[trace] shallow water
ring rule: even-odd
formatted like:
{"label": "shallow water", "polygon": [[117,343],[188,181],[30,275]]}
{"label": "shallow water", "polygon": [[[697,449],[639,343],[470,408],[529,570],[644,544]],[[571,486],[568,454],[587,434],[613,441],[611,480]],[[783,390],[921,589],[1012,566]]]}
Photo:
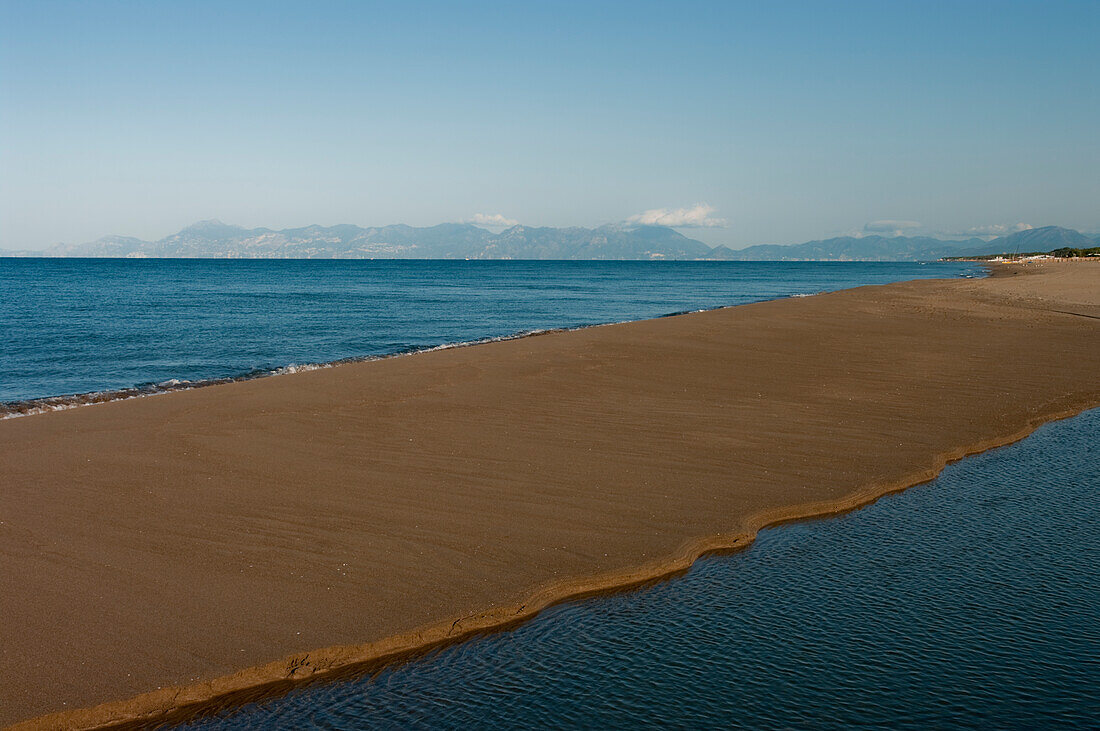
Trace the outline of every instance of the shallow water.
{"label": "shallow water", "polygon": [[701,559],[686,575],[646,589],[558,606],[513,631],[486,636],[356,681],[324,684],[195,725],[201,729],[296,728],[674,727],[820,728],[861,727],[1100,728],[1100,415],[1100,408],[1066,421],[1045,425],[1025,441],[951,464],[938,479],[843,516],[767,529],[746,552]]}
{"label": "shallow water", "polygon": [[530,331],[648,318],[671,313],[914,278],[960,276],[981,271],[972,263],[872,263],[403,261],[0,259],[0,414],[19,412],[9,403],[63,395],[143,387],[136,394],[158,389],[156,385],[260,375],[290,365],[375,356]]}

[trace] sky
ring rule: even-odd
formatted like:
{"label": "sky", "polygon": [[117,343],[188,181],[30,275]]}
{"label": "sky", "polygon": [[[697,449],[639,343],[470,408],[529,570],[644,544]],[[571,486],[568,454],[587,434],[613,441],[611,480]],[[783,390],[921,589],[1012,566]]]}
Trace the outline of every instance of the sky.
{"label": "sky", "polygon": [[203,218],[273,228],[336,223],[429,225],[460,220],[490,225],[587,226],[624,222],[666,224],[709,244],[791,243],[842,234],[989,234],[1048,224],[1100,231],[1100,1],[740,2],[273,2],[0,2],[0,249],[35,249],[117,234],[156,240]]}

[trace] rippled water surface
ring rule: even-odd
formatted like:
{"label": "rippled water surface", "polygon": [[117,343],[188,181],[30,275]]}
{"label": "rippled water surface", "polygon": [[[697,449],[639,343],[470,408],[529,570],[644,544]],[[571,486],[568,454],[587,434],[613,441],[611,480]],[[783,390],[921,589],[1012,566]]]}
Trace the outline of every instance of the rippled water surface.
{"label": "rippled water surface", "polygon": [[980,727],[985,728],[1100,727],[1100,408],[1064,422],[1047,425],[1025,441],[950,465],[938,479],[844,516],[769,529],[744,553],[701,559],[687,575],[643,590],[558,606],[514,631],[487,636],[357,681],[320,685],[198,725],[204,728],[483,728],[564,726],[602,728],[643,726],[783,728],[898,727]]}
{"label": "rippled water surface", "polygon": [[529,331],[647,318],[677,312],[914,278],[959,276],[981,271],[969,263],[879,263],[391,261],[0,259],[0,403],[181,381],[234,378],[298,364],[380,355]]}

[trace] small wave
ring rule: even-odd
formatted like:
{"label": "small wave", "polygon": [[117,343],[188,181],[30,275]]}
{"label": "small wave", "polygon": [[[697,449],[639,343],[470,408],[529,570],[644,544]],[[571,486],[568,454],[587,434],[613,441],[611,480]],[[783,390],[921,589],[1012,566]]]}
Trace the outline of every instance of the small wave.
{"label": "small wave", "polygon": [[120,389],[99,391],[4,402],[0,402],[0,419],[5,419],[39,414],[116,401],[127,400],[205,386],[245,379],[223,378],[216,378],[199,381],[189,381],[177,379]]}
{"label": "small wave", "polygon": [[327,363],[292,364],[278,368],[272,370],[268,375],[284,375],[311,371],[333,367],[337,362],[329,362]]}

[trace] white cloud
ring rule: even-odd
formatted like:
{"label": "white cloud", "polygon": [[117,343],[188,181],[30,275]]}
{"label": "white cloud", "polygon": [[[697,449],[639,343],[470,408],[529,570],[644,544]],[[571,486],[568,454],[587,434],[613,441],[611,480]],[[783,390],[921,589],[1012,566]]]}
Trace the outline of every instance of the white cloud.
{"label": "white cloud", "polygon": [[711,216],[716,209],[704,203],[699,203],[692,207],[673,209],[661,208],[648,210],[627,219],[628,223],[644,225],[655,225],[676,228],[707,228],[726,227],[727,220]]}
{"label": "white cloud", "polygon": [[1033,229],[1032,225],[1020,222],[1013,224],[994,224],[971,227],[963,233],[973,236],[1001,236],[1021,231]]}
{"label": "white cloud", "polygon": [[518,225],[518,221],[514,219],[508,218],[499,213],[493,214],[477,213],[466,222],[481,226],[498,227],[510,227]]}
{"label": "white cloud", "polygon": [[888,234],[894,236],[899,236],[908,231],[914,229],[921,228],[921,223],[915,221],[886,219],[869,222],[864,227],[863,232],[877,234]]}

